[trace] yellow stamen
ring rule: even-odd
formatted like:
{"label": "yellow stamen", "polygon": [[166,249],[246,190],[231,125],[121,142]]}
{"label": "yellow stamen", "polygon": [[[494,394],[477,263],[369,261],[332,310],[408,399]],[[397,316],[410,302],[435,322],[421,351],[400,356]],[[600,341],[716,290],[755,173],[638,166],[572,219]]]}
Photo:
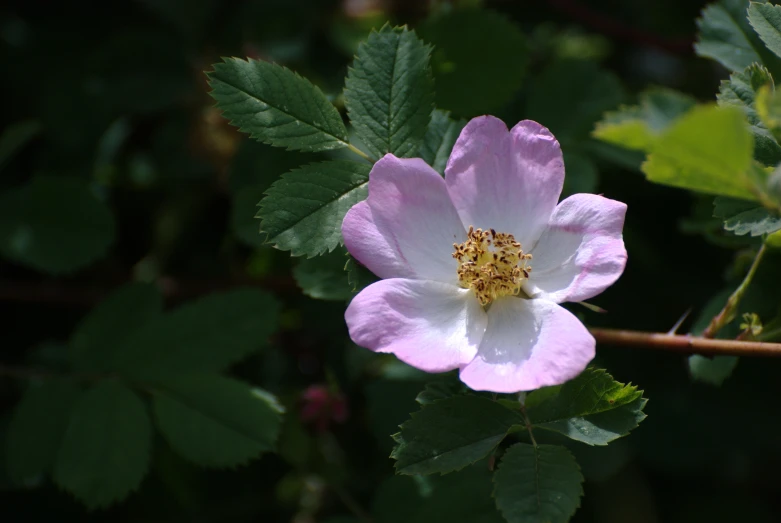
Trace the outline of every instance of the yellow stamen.
{"label": "yellow stamen", "polygon": [[467,240],[460,244],[453,244],[455,250],[452,256],[460,263],[457,271],[460,285],[465,288],[471,288],[483,306],[502,296],[519,295],[523,281],[527,279],[532,268],[526,264],[532,259],[532,254],[524,254],[520,243],[516,241],[512,234],[498,233],[493,229],[484,231],[470,226]]}

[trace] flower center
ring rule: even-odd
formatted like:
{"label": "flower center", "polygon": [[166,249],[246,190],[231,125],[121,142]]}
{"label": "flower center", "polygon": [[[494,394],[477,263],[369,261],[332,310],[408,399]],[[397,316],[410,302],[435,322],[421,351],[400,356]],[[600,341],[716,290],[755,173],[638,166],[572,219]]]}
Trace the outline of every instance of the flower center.
{"label": "flower center", "polygon": [[523,281],[529,278],[532,267],[526,264],[532,259],[532,254],[524,254],[520,243],[516,241],[512,234],[498,233],[493,229],[484,231],[470,226],[467,240],[460,244],[453,244],[455,249],[452,255],[459,263],[457,271],[460,285],[465,288],[471,288],[483,306],[502,296],[519,295]]}

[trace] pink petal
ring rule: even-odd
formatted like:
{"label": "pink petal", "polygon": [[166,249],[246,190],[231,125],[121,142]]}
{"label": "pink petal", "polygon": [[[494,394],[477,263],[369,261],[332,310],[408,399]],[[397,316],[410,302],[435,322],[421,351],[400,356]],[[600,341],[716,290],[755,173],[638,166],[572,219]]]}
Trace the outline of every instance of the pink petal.
{"label": "pink petal", "polygon": [[452,258],[453,244],[466,241],[465,230],[451,201],[444,181],[438,173],[420,159],[399,159],[389,153],[377,162],[370,173],[367,200],[354,206],[346,215],[342,225],[343,238],[348,251],[359,261],[381,278],[396,278],[427,279],[457,284],[457,261]]}
{"label": "pink petal", "polygon": [[559,143],[546,128],[530,120],[521,121],[510,132],[501,120],[491,116],[482,116],[471,120],[463,130],[454,147],[446,169],[446,182],[452,199],[465,226],[470,226],[510,233],[526,248],[536,241],[544,229],[555,207],[562,189],[564,177],[564,165]]}
{"label": "pink petal", "polygon": [[591,194],[576,194],[564,200],[556,207],[548,228],[531,251],[533,256],[531,277],[523,288],[529,295],[560,303],[566,301],[583,301],[601,293],[619,278],[625,268],[627,257],[622,236],[622,230],[627,207],[624,203]]}
{"label": "pink petal", "polygon": [[505,393],[534,390],[541,387],[561,384],[581,373],[595,355],[595,340],[579,320],[571,313],[555,303],[538,299],[508,298],[496,300],[488,310],[488,325],[476,358],[461,370],[460,379],[472,389]]}
{"label": "pink petal", "polygon": [[487,317],[472,291],[440,282],[402,279],[387,279],[372,284],[356,296],[348,306],[345,317],[351,338],[357,344],[377,352],[392,353],[405,362],[419,369],[429,372],[442,372],[461,367],[473,359],[486,327]]}

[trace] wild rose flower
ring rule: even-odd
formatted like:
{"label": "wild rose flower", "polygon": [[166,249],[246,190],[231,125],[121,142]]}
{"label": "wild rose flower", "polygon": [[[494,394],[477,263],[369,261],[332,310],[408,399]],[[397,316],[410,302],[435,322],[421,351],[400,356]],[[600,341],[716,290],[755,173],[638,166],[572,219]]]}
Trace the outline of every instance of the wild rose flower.
{"label": "wild rose flower", "polygon": [[377,352],[392,353],[405,362],[429,373],[460,369],[460,379],[472,389],[499,392],[525,391],[562,383],[578,375],[595,355],[595,340],[581,322],[558,303],[584,301],[602,292],[622,274],[627,258],[621,233],[627,205],[595,194],[576,194],[557,204],[565,178],[561,147],[549,130],[534,121],[521,121],[511,131],[497,118],[485,116],[472,119],[462,132],[449,159],[444,179],[421,159],[400,159],[388,154],[375,164],[369,176],[368,199],[351,208],[341,226],[348,251],[382,280],[367,287],[352,300],[345,315],[351,338],[359,345]]}

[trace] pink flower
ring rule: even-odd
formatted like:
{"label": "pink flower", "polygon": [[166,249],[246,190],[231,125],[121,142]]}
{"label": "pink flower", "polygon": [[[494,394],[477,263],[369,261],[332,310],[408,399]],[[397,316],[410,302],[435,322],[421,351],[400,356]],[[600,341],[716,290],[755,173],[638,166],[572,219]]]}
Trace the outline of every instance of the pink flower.
{"label": "pink flower", "polygon": [[377,352],[391,353],[412,366],[430,373],[460,369],[460,379],[472,389],[509,393],[560,384],[578,375],[595,355],[595,340],[581,322],[558,303],[590,299],[615,282],[624,270],[627,256],[621,234],[627,205],[594,194],[576,194],[557,204],[565,178],[561,147],[549,130],[534,121],[521,121],[511,131],[497,118],[485,116],[472,119],[462,132],[449,159],[444,179],[421,159],[399,159],[388,153],[371,169],[367,200],[356,205],[345,216],[341,231],[348,251],[382,280],[367,287],[352,300],[345,315],[351,338],[359,345]]}

